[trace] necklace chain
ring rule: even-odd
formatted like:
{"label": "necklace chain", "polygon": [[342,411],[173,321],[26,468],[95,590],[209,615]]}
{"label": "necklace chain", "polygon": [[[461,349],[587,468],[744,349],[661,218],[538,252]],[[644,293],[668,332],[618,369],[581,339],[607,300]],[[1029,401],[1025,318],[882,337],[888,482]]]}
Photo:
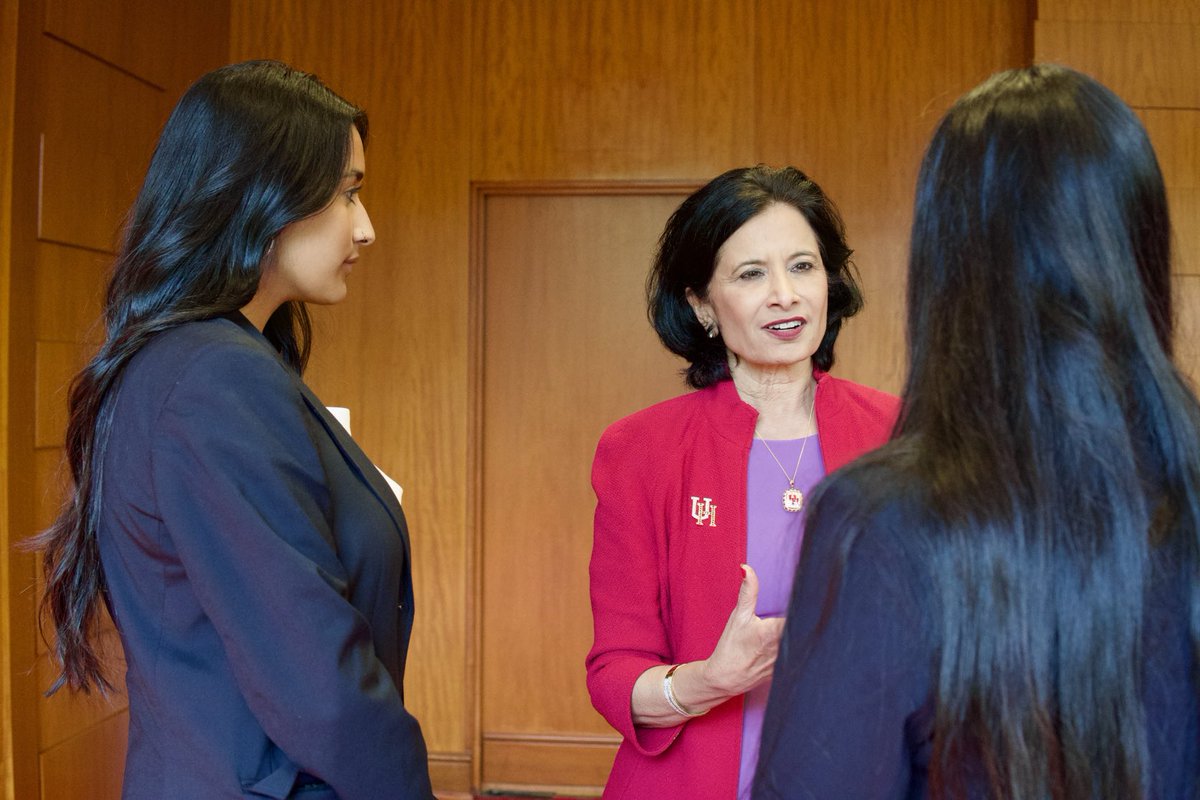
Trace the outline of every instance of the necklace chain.
{"label": "necklace chain", "polygon": [[[766,440],[755,432],[755,436],[764,446],[789,482],[789,487],[783,494],[783,506],[786,511],[797,512],[801,509],[803,502],[803,495],[800,491],[795,489],[795,482],[807,445],[810,435],[803,438],[798,458],[793,472],[789,475],[787,471],[773,451]],[[811,429],[815,411],[815,392],[816,388],[814,385],[813,399],[810,405],[809,421],[808,428]]]}

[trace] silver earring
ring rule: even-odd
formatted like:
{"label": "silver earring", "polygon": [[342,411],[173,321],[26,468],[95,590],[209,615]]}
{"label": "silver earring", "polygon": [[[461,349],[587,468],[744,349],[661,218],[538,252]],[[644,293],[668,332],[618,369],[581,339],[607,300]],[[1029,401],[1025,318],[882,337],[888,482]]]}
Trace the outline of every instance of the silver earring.
{"label": "silver earring", "polygon": [[719,332],[717,324],[714,321],[710,320],[704,324],[704,328],[709,339],[716,338]]}

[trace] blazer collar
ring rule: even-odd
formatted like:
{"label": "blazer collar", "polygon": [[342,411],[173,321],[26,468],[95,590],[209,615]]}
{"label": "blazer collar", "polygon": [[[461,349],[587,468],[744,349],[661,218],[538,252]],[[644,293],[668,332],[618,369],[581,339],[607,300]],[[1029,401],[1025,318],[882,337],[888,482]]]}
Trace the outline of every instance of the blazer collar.
{"label": "blazer collar", "polygon": [[[743,447],[749,447],[759,412],[741,398],[732,379],[726,379],[698,391],[705,401],[706,416],[713,429],[724,438]],[[828,418],[834,411],[827,397],[829,389],[821,390],[830,377],[827,373],[814,369],[813,374],[818,389],[817,394],[818,401],[815,411],[818,427],[822,427],[820,417]]]}

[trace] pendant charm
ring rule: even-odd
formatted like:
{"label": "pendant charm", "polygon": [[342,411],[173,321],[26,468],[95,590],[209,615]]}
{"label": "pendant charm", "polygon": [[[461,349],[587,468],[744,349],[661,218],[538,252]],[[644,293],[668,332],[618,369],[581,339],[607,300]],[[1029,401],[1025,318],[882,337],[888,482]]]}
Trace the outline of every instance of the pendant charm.
{"label": "pendant charm", "polygon": [[802,508],[804,497],[802,492],[793,486],[783,492],[782,499],[783,508],[789,512],[799,512]]}

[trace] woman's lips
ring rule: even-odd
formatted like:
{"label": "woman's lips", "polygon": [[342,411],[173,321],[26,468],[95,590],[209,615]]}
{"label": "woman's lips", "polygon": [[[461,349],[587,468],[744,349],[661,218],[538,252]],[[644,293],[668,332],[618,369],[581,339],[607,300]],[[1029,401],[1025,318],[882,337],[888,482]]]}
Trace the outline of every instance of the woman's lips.
{"label": "woman's lips", "polygon": [[802,317],[794,317],[786,319],[776,320],[762,327],[768,333],[774,337],[783,340],[792,340],[799,337],[807,324],[807,320]]}

